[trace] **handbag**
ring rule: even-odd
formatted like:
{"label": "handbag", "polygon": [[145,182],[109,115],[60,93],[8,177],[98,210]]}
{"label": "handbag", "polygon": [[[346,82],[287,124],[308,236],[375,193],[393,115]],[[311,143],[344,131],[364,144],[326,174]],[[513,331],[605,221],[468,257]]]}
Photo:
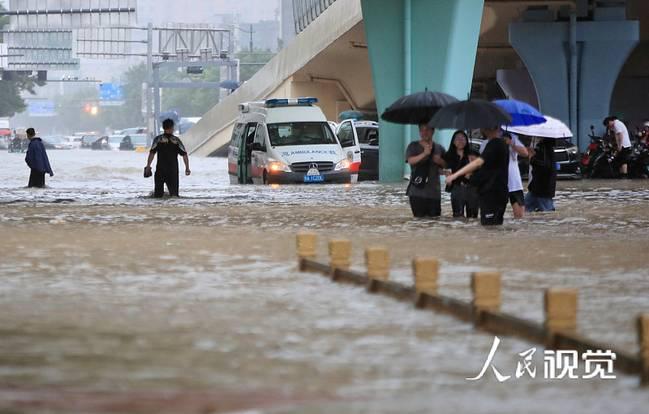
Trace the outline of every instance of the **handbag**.
{"label": "handbag", "polygon": [[412,172],[410,180],[410,184],[417,188],[423,188],[429,183],[430,167],[432,158],[432,154],[424,163],[421,162],[415,166]]}

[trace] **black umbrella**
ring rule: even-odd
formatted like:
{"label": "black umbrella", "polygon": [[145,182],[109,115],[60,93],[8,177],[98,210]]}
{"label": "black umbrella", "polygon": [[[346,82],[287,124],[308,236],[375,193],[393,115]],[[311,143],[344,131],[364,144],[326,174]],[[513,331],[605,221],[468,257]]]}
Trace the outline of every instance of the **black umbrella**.
{"label": "black umbrella", "polygon": [[476,99],[458,102],[444,107],[435,114],[428,124],[431,128],[446,129],[458,129],[465,130],[470,129],[498,127],[502,125],[509,124],[512,120],[511,116],[499,106],[493,103],[483,100]]}
{"label": "black umbrella", "polygon": [[400,98],[387,108],[381,116],[382,119],[389,122],[401,124],[413,124],[415,125],[428,122],[439,109],[447,105],[458,102],[456,98],[450,95],[444,93],[425,90],[425,91],[404,96]]}

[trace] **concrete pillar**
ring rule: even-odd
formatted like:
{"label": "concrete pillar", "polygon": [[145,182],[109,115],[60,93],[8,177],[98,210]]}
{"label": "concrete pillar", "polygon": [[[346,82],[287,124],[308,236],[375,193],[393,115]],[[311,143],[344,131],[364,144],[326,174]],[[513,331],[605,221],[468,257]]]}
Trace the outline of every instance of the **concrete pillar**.
{"label": "concrete pillar", "polygon": [[[619,20],[617,21],[576,21],[577,63],[577,96],[573,98],[577,106],[576,128],[573,141],[579,144],[580,150],[585,150],[589,143],[590,125],[594,125],[598,130],[602,129],[602,119],[609,115],[612,93],[619,74],[628,57],[639,41],[639,21]],[[510,42],[527,67],[536,89],[541,112],[559,119],[570,125],[570,52],[570,22],[522,22],[512,23],[509,28],[509,36]]]}
{"label": "concrete pillar", "polygon": [[386,281],[389,277],[389,254],[387,249],[380,247],[371,247],[366,249],[365,255],[367,270],[367,276],[371,279]]}
{"label": "concrete pillar", "polygon": [[566,332],[575,332],[577,325],[577,319],[578,293],[576,289],[560,288],[552,288],[546,290],[544,298],[545,318],[545,326],[548,331],[553,332],[563,331]]}
{"label": "concrete pillar", "polygon": [[[484,2],[480,0],[410,0],[410,23],[406,24],[406,0],[361,0],[378,113],[382,113],[386,107],[405,93],[408,79],[412,92],[426,89],[449,93],[461,99],[465,98],[470,91]],[[381,181],[387,182],[402,180],[405,145],[403,126],[380,122],[381,146],[379,163]],[[406,38],[411,38],[410,47],[406,47]],[[408,37],[405,32],[406,27],[411,29]],[[410,140],[418,139],[413,130],[413,135]],[[406,67],[411,68],[411,73],[406,73]],[[404,63],[410,59],[410,66]]]}
{"label": "concrete pillar", "polygon": [[298,258],[301,259],[312,259],[316,257],[316,252],[317,236],[315,233],[305,232],[299,232],[296,237],[296,243]]}
{"label": "concrete pillar", "polygon": [[329,241],[330,268],[335,269],[347,270],[350,268],[351,260],[351,250],[352,246],[350,240],[338,239],[340,240],[333,240]]}
{"label": "concrete pillar", "polygon": [[642,385],[649,385],[649,314],[642,314],[638,319],[638,334],[640,349],[640,358],[642,365]]}
{"label": "concrete pillar", "polygon": [[499,311],[501,304],[501,274],[496,272],[477,272],[472,274],[471,288],[473,295],[473,306],[478,309],[482,310]]}
{"label": "concrete pillar", "polygon": [[436,296],[438,288],[439,262],[433,258],[415,258],[412,263],[415,282],[415,288],[418,294],[420,293],[424,293]]}

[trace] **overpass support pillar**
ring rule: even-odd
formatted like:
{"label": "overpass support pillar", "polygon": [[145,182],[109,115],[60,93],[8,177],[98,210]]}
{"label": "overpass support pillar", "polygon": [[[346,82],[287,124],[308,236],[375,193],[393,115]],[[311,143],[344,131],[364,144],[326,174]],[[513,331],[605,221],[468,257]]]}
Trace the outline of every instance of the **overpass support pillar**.
{"label": "overpass support pillar", "polygon": [[[541,112],[570,123],[573,129],[574,141],[581,151],[585,151],[590,141],[588,137],[591,124],[601,131],[603,118],[610,115],[610,102],[616,82],[624,64],[639,41],[639,21],[624,20],[624,8],[622,8],[620,19],[564,22],[549,21],[537,22],[520,22],[510,24],[509,33],[510,42],[525,64],[535,84]],[[615,11],[616,7],[606,9]]]}
{"label": "overpass support pillar", "polygon": [[[394,101],[405,94],[427,89],[449,93],[463,100],[470,93],[484,2],[483,0],[361,0],[378,113],[380,114]],[[404,154],[407,143],[417,138],[416,129],[380,121],[381,144],[379,164],[380,168],[380,181],[393,182],[402,180],[404,172]],[[436,139],[444,144],[449,142],[438,134]]]}

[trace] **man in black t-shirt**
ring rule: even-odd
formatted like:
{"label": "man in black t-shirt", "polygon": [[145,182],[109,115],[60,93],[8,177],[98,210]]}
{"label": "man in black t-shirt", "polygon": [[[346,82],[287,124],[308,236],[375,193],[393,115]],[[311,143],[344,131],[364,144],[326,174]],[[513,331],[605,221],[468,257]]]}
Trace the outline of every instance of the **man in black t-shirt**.
{"label": "man in black t-shirt", "polygon": [[157,154],[157,161],[154,181],[155,179],[154,197],[159,198],[163,197],[164,193],[164,186],[166,183],[170,196],[179,196],[179,184],[178,155],[182,156],[185,166],[185,173],[188,177],[191,173],[189,166],[189,161],[187,153],[181,140],[177,137],[173,135],[174,129],[174,122],[170,119],[166,119],[163,123],[163,127],[164,133],[154,138],[150,151],[145,169],[145,176],[151,175],[151,165],[156,154]]}
{"label": "man in black t-shirt", "polygon": [[508,201],[508,183],[509,149],[507,145],[499,136],[499,128],[483,129],[484,135],[488,141],[486,146],[480,157],[476,159],[458,171],[445,178],[448,185],[452,184],[454,180],[467,174],[477,171],[471,181],[477,185],[479,194],[481,221],[481,225],[501,225]]}

